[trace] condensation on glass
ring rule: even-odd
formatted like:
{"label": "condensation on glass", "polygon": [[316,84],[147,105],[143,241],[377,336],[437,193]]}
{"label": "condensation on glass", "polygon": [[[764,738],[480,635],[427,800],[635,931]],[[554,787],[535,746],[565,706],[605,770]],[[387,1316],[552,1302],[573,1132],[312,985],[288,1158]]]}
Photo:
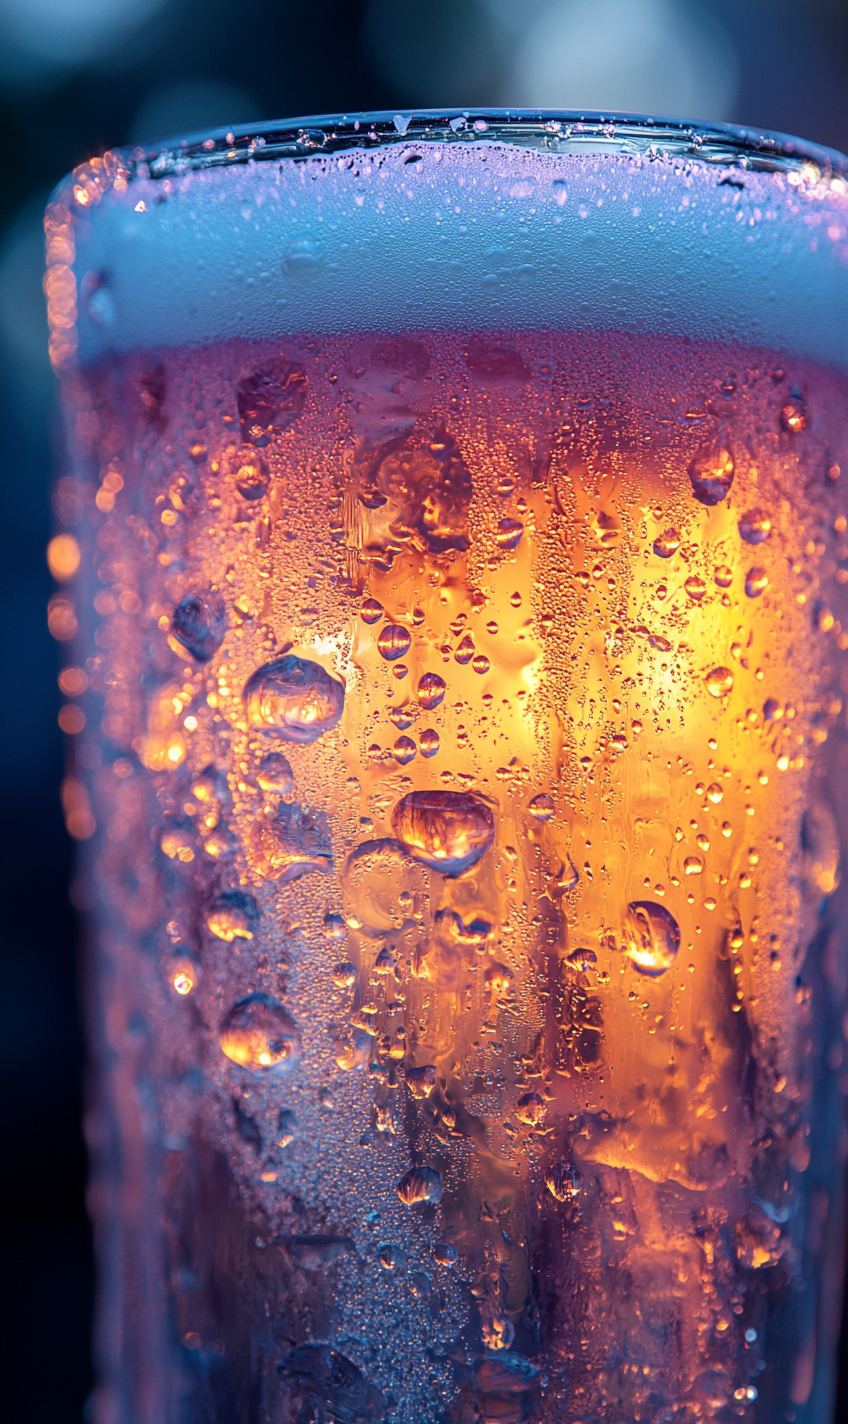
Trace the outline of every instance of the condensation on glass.
{"label": "condensation on glass", "polygon": [[828,1424],[840,1306],[845,1122],[846,908],[839,867],[846,841],[848,653],[848,182],[839,156],[766,135],[628,119],[452,113],[315,120],[107,154],[74,172],[47,208],[47,290],[53,362],[62,379],[67,461],[56,487],[49,626],[68,655],[60,677],[71,759],[62,795],[69,832],[81,843],[74,898],[89,912],[88,1010],[93,1072],[87,1121],[100,1275],[95,1424],[376,1422]]}

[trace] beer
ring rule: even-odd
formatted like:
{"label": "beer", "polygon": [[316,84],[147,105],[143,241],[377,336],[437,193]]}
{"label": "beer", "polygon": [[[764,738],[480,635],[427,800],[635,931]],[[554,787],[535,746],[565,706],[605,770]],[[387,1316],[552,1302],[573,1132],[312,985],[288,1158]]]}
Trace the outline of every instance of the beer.
{"label": "beer", "polygon": [[[91,913],[90,1025],[98,1079],[89,1119],[101,1268],[97,1419],[572,1421],[828,1419],[838,1295],[844,1110],[845,921],[837,918],[846,785],[848,383],[829,314],[803,338],[790,315],[770,346],[713,329],[722,272],[692,296],[693,319],[668,310],[669,293],[632,290],[622,257],[587,285],[585,320],[542,309],[549,252],[605,267],[599,210],[620,203],[622,242],[632,239],[639,183],[659,186],[666,211],[804,231],[813,210],[845,235],[845,182],[797,167],[748,177],[693,161],[547,155],[490,143],[439,146],[400,135],[378,153],[148,177],[119,157],[74,177],[92,216],[58,201],[48,212],[49,239],[77,243],[76,322],[54,327],[74,469],[57,484],[56,511],[82,552],[73,584],[52,601],[50,619],[74,652],[75,766],[62,789],[70,829],[83,846],[76,897]],[[447,257],[416,235],[431,312],[399,301],[410,242],[384,270],[364,239],[356,253],[366,291],[329,315],[362,205],[383,212],[369,162],[389,195],[436,173]],[[281,276],[264,277],[263,212],[285,226]],[[550,251],[522,264],[536,204],[548,214]],[[222,243],[221,271],[193,268],[192,237]],[[473,263],[450,253],[477,239],[489,265],[464,296]],[[161,291],[132,284],[159,249]]]}

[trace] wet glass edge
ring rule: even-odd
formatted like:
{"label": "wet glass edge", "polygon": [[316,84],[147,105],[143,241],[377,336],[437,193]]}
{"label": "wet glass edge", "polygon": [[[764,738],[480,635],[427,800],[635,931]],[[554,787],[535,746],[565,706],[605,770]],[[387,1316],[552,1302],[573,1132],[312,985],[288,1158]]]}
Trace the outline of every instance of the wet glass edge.
{"label": "wet glass edge", "polygon": [[300,160],[358,150],[376,150],[400,143],[506,143],[555,155],[612,154],[676,159],[737,167],[746,171],[804,171],[812,181],[830,177],[848,177],[848,155],[792,137],[764,130],[636,115],[547,110],[444,109],[320,116],[209,130],[113,151],[112,158],[121,160],[128,179],[174,177],[186,172],[257,161]]}

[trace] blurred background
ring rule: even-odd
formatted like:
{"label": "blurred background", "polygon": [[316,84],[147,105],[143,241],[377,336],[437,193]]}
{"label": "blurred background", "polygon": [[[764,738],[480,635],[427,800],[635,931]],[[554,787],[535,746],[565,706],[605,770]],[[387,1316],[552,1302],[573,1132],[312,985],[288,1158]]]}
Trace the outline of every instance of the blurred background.
{"label": "blurred background", "polygon": [[[323,0],[319,6],[286,0],[0,0],[0,102],[5,178],[0,188],[0,375],[6,435],[2,442],[2,660],[10,679],[0,705],[5,723],[0,741],[5,826],[2,1043],[9,1193],[3,1218],[5,1406],[31,1424],[79,1424],[91,1383],[89,1335],[93,1272],[84,1200],[86,1166],[80,1127],[84,1057],[78,1007],[78,929],[68,894],[73,852],[64,832],[58,793],[63,765],[56,650],[47,632],[45,609],[51,586],[43,552],[51,532],[50,502],[54,384],[46,356],[47,336],[41,298],[42,210],[52,186],[74,165],[106,148],[202,127],[329,112],[433,106],[521,105],[649,112],[767,127],[848,151],[848,7],[843,0],[421,0]],[[845,1384],[836,1418],[848,1419]]]}

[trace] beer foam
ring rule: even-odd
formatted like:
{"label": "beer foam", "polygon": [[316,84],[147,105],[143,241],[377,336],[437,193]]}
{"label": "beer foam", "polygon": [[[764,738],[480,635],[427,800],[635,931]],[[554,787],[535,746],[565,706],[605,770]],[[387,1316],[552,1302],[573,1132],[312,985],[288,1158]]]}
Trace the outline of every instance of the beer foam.
{"label": "beer foam", "polygon": [[80,358],[87,363],[112,350],[206,345],[238,338],[261,340],[362,331],[523,329],[621,331],[770,349],[848,369],[848,188],[844,179],[819,180],[796,171],[754,171],[686,159],[617,153],[554,154],[501,142],[439,142],[394,143],[376,150],[212,167],[165,179],[135,177],[123,191],[108,190],[96,207],[75,216]]}

